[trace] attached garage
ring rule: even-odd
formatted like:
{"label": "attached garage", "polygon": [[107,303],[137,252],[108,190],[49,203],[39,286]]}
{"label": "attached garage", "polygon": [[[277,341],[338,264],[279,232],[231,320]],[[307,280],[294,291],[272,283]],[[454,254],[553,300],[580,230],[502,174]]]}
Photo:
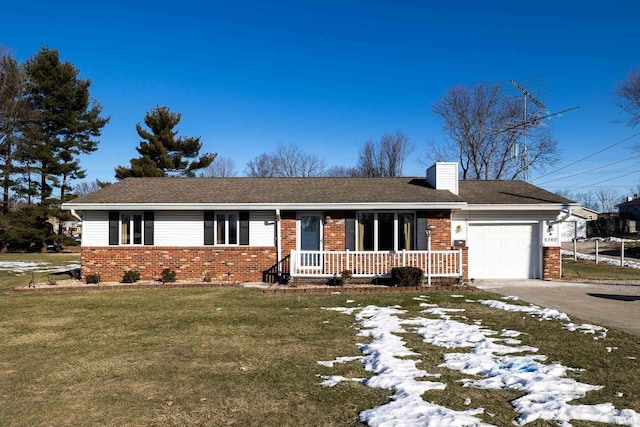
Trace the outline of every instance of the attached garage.
{"label": "attached garage", "polygon": [[468,240],[469,252],[468,256],[469,266],[469,277],[477,279],[519,279],[540,278],[540,259],[541,255],[539,225],[535,223],[516,223],[510,224],[480,223],[478,224],[469,224],[468,233]]}

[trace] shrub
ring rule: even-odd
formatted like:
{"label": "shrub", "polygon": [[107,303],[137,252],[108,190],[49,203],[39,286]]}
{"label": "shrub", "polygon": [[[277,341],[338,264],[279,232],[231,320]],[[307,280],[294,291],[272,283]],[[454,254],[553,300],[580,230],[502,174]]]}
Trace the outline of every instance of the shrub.
{"label": "shrub", "polygon": [[166,283],[171,283],[176,282],[177,274],[177,273],[169,268],[166,268],[162,270],[161,276],[161,280],[163,284]]}
{"label": "shrub", "polygon": [[401,286],[419,286],[423,279],[424,274],[423,270],[416,267],[396,267],[391,270],[391,274],[394,284]]}
{"label": "shrub", "polygon": [[204,272],[202,276],[202,281],[206,283],[208,283],[212,282],[212,277],[211,273],[207,271],[208,272]]}
{"label": "shrub", "polygon": [[96,284],[100,283],[100,275],[98,274],[89,274],[86,276],[86,280],[87,284]]}
{"label": "shrub", "polygon": [[125,271],[123,276],[122,283],[133,283],[137,282],[140,278],[140,274],[138,271],[132,270],[129,270]]}
{"label": "shrub", "polygon": [[53,286],[57,285],[57,279],[55,275],[53,274],[49,274],[48,276],[47,283],[48,285]]}
{"label": "shrub", "polygon": [[352,271],[347,269],[346,269],[342,271],[341,272],[341,280],[343,285],[347,285],[351,283],[352,277]]}

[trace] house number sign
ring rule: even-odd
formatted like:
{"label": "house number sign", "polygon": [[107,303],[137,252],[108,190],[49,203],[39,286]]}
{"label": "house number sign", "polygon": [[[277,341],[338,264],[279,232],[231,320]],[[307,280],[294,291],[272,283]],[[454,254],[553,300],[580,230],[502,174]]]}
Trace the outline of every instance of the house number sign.
{"label": "house number sign", "polygon": [[559,228],[557,224],[550,224],[545,221],[543,224],[544,225],[543,242],[543,247],[552,247],[559,246]]}

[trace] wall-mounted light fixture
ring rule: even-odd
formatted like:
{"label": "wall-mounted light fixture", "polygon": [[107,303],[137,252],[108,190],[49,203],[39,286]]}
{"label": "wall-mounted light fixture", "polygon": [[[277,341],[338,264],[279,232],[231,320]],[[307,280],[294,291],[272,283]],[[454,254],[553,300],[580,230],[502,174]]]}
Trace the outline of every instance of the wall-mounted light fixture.
{"label": "wall-mounted light fixture", "polygon": [[455,229],[456,234],[457,233],[459,233],[463,230],[462,229],[461,225],[457,225]]}

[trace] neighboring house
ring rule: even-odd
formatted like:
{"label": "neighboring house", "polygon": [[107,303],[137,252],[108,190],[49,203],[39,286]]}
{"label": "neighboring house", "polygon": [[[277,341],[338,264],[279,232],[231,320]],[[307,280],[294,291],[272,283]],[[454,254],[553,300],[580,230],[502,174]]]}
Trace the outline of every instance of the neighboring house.
{"label": "neighboring house", "polygon": [[598,212],[584,207],[578,207],[576,208],[572,208],[568,217],[564,218],[561,224],[561,242],[570,242],[574,239],[583,239],[587,238],[587,221],[596,221],[598,218]]}
{"label": "neighboring house", "polygon": [[429,169],[425,178],[130,178],[64,204],[63,208],[83,213],[82,253],[83,275],[98,273],[103,281],[120,280],[125,270],[138,270],[142,279],[158,279],[164,267],[177,271],[179,279],[200,279],[205,273],[218,280],[234,282],[276,280],[280,277],[336,277],[345,269],[352,270],[354,278],[387,275],[394,266],[410,265],[422,268],[429,277],[500,278],[558,278],[560,274],[560,250],[558,218],[562,218],[562,212],[578,206],[573,202],[522,181],[458,181],[458,164],[438,163]]}
{"label": "neighboring house", "polygon": [[618,206],[620,217],[624,219],[636,220],[640,220],[640,198],[629,197],[626,202],[619,204]]}

